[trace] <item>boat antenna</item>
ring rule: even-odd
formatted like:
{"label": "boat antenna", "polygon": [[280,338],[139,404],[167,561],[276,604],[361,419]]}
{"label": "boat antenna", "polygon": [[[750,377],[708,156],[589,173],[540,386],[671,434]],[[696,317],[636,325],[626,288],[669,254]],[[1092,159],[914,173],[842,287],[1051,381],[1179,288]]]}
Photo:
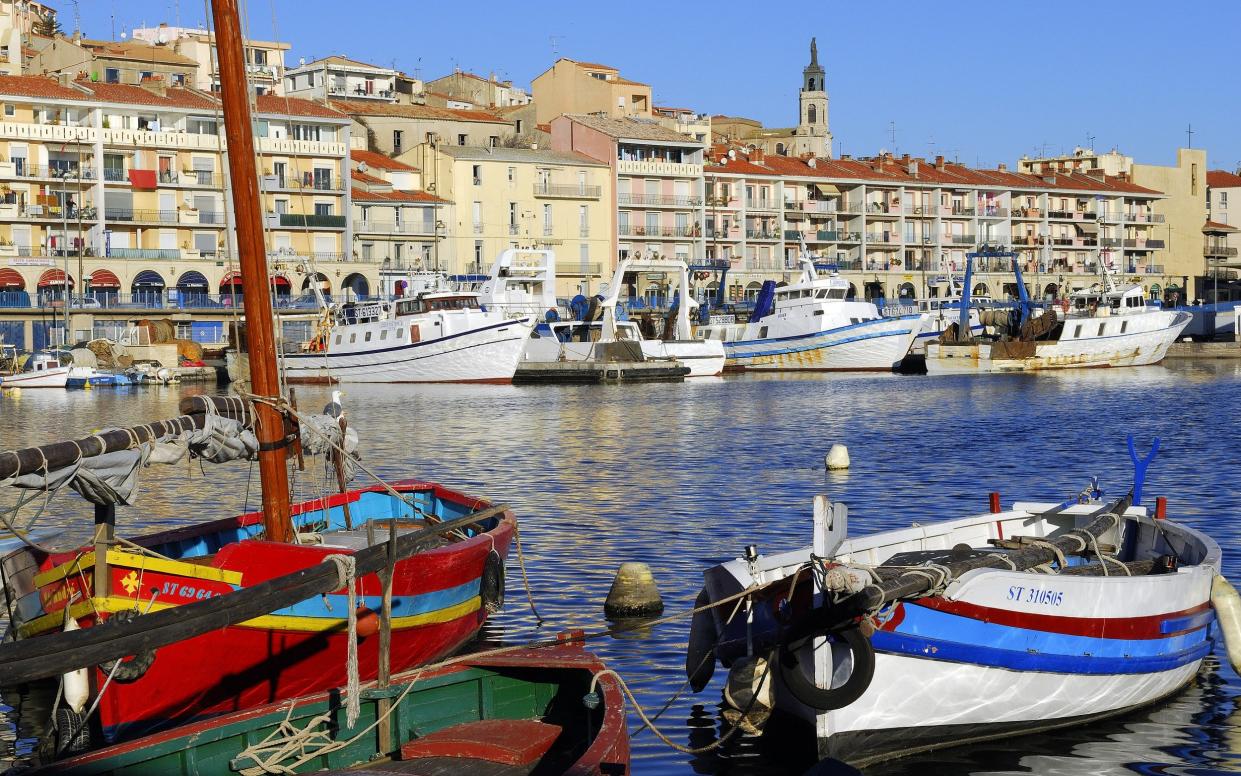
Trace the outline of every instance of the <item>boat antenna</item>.
{"label": "boat antenna", "polygon": [[260,447],[258,453],[266,537],[269,541],[290,542],[294,537],[290,516],[283,415],[269,402],[278,398],[280,391],[277,368],[271,300],[267,292],[268,274],[262,226],[262,213],[255,162],[255,150],[237,0],[211,0],[212,13],[215,26],[228,159],[236,224],[238,253],[243,286],[252,290],[243,294],[252,389],[256,395],[266,400],[255,402],[256,434]]}

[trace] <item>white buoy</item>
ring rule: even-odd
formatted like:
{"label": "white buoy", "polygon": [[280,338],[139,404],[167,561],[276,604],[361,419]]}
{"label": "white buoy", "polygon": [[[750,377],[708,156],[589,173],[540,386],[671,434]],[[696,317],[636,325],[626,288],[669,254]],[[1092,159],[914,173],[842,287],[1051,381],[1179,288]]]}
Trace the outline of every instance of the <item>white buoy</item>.
{"label": "white buoy", "polygon": [[624,562],[619,568],[605,602],[604,608],[605,616],[612,619],[656,616],[663,612],[664,606],[650,568],[647,564],[638,562]]}
{"label": "white buoy", "polygon": [[1221,575],[1217,574],[1212,583],[1211,599],[1224,639],[1229,661],[1236,672],[1241,673],[1241,597],[1235,587]]}
{"label": "white buoy", "polygon": [[825,457],[825,465],[828,470],[841,470],[850,468],[850,460],[848,451],[845,445],[837,443],[832,445],[828,453]]}
{"label": "white buoy", "polygon": [[[85,667],[63,674],[63,694],[65,703],[77,714],[81,714],[89,698],[90,691],[89,686],[88,671]],[[74,618],[68,617],[64,628],[65,632],[79,630],[79,625]]]}

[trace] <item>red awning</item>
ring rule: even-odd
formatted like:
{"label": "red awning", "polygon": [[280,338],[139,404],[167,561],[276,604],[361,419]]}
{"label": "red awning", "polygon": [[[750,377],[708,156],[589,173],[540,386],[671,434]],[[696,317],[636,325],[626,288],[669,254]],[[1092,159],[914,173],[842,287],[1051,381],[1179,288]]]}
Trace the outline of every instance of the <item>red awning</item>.
{"label": "red awning", "polygon": [[[40,277],[38,281],[38,287],[59,286],[64,286],[66,276],[63,270],[57,269],[48,269]],[[74,281],[71,275],[68,279],[68,284],[70,288],[74,287]]]}
{"label": "red awning", "polygon": [[130,169],[128,173],[129,180],[134,188],[140,189],[153,190],[157,188],[157,175],[155,170]]}
{"label": "red awning", "polygon": [[272,283],[276,286],[288,287],[291,286],[290,280],[286,277],[282,275],[274,275],[272,278]]}
{"label": "red awning", "polygon": [[240,287],[242,284],[242,276],[239,272],[230,272],[224,276],[220,283],[221,286],[235,285]]}
{"label": "red awning", "polygon": [[113,273],[105,269],[97,269],[88,275],[90,286],[98,288],[120,288],[121,284],[118,277]]}
{"label": "red awning", "polygon": [[0,268],[0,290],[16,289],[17,290],[24,290],[25,286],[25,282],[22,276],[16,271],[7,267],[5,268]]}

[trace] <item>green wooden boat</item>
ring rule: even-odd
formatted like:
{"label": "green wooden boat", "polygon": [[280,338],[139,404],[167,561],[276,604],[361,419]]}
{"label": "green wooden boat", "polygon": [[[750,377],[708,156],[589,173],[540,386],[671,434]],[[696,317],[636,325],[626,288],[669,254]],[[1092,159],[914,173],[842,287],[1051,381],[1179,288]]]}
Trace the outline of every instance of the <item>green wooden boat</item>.
{"label": "green wooden boat", "polygon": [[[603,676],[592,694],[591,681],[604,665],[576,644],[564,643],[547,648],[483,657],[447,667],[408,672],[394,677],[390,687],[363,689],[360,715],[352,728],[347,728],[343,692],[335,690],[201,721],[45,765],[35,772],[85,776],[232,776],[265,773],[259,763],[283,748],[288,754],[272,763],[299,773],[334,771],[443,775],[505,776],[559,774],[587,776],[629,773],[629,750],[621,688],[614,679]],[[385,703],[393,707],[385,725],[377,722]]]}

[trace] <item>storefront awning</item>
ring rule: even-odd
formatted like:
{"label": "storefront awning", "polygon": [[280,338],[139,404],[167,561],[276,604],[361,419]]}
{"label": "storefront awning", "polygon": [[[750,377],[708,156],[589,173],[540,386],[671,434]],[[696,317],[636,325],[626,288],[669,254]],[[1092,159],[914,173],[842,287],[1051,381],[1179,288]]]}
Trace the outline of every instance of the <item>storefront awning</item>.
{"label": "storefront awning", "polygon": [[838,187],[833,184],[823,183],[816,183],[814,185],[817,192],[822,195],[827,196],[835,196],[841,193]]}
{"label": "storefront awning", "polygon": [[97,269],[90,274],[87,279],[92,287],[99,288],[120,288],[121,285],[118,277],[113,273],[105,269]]}
{"label": "storefront awning", "polygon": [[1097,223],[1092,221],[1085,221],[1076,224],[1083,234],[1098,234],[1099,230],[1099,227]]}

